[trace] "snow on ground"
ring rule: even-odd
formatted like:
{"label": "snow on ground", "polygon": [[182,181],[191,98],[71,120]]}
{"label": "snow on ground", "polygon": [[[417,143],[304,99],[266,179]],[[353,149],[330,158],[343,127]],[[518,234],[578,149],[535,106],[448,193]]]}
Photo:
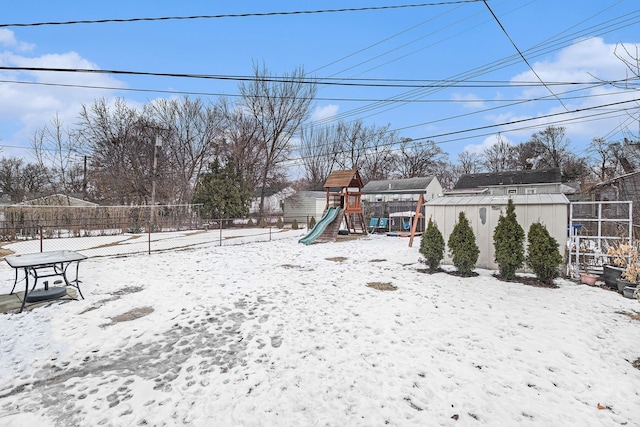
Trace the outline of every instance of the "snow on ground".
{"label": "snow on ground", "polygon": [[[480,277],[462,278],[442,273],[424,274],[418,251],[419,239],[410,249],[406,238],[375,236],[338,243],[300,245],[296,236],[276,241],[217,247],[216,242],[176,251],[89,259],[81,264],[80,273],[85,300],[57,303],[31,311],[0,316],[0,426],[175,426],[333,426],[482,425],[583,426],[640,425],[640,371],[630,363],[640,357],[640,321],[625,315],[640,311],[640,304],[610,291],[560,280],[557,290],[497,281],[490,271],[479,270]],[[13,280],[13,271],[2,262],[0,292],[9,293]],[[382,291],[366,286],[374,282],[395,285],[397,290]]]}

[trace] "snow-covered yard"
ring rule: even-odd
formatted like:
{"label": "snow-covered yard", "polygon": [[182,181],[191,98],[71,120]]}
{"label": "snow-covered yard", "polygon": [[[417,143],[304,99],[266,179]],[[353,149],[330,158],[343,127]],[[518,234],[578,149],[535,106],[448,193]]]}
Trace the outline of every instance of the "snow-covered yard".
{"label": "snow-covered yard", "polygon": [[[81,264],[80,273],[85,300],[57,303],[28,312],[0,316],[0,426],[131,426],[135,425],[248,426],[520,425],[557,426],[640,425],[640,370],[631,365],[640,355],[640,304],[610,291],[559,279],[557,290],[497,281],[491,271],[479,270],[479,277],[461,278],[442,273],[424,274],[418,251],[419,240],[409,249],[407,239],[377,235],[351,241],[303,246],[296,235],[280,240],[223,247],[210,242],[168,252],[90,259]],[[0,293],[8,293],[13,283],[13,271],[3,262]],[[367,286],[373,283],[393,285],[398,289],[383,291]]]}

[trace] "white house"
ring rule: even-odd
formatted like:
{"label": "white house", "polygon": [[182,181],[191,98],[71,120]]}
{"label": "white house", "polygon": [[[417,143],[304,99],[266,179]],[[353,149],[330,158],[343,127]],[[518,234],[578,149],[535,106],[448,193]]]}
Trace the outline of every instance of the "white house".
{"label": "white house", "polygon": [[301,191],[291,195],[284,200],[283,209],[284,222],[291,222],[295,219],[300,225],[304,224],[313,217],[317,221],[322,218],[326,205],[326,193],[322,191]]}
{"label": "white house", "polygon": [[[290,186],[280,191],[268,190],[265,191],[264,204],[263,212],[268,215],[283,215],[284,200],[295,192]],[[256,189],[252,198],[249,210],[249,214],[256,214],[260,212],[260,201],[261,197],[260,193],[260,189]]]}

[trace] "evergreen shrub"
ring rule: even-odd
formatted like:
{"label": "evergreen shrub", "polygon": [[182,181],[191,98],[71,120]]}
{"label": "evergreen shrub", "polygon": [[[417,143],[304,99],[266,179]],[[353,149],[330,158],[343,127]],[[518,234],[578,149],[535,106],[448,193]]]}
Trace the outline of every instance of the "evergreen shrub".
{"label": "evergreen shrub", "polygon": [[419,251],[424,257],[427,265],[432,272],[436,271],[439,267],[440,263],[444,257],[445,244],[443,236],[435,223],[434,223],[430,217],[427,227],[422,235],[421,243]]}
{"label": "evergreen shrub", "polygon": [[309,228],[312,229],[315,227],[316,223],[315,217],[313,216],[312,216],[309,222]]}
{"label": "evergreen shrub", "polygon": [[278,229],[282,229],[284,226],[283,221],[281,217],[278,217],[276,224],[276,226]]}
{"label": "evergreen shrub", "polygon": [[539,222],[531,224],[528,233],[528,251],[526,260],[528,265],[539,280],[547,284],[551,284],[554,278],[558,277],[558,268],[562,263],[563,259],[559,251],[559,244],[549,233],[546,227]]}
{"label": "evergreen shrub", "polygon": [[499,274],[505,280],[514,280],[516,271],[524,265],[525,256],[524,253],[524,231],[517,221],[513,201],[509,199],[505,216],[501,214],[494,232],[493,236],[495,252],[495,259],[499,267]]}
{"label": "evergreen shrub", "polygon": [[294,218],[293,222],[292,220],[292,224],[291,228],[294,230],[297,230],[299,227],[297,220],[297,219]]}
{"label": "evergreen shrub", "polygon": [[467,218],[464,212],[460,212],[458,221],[455,226],[449,238],[447,243],[451,253],[454,265],[463,276],[468,276],[472,275],[479,256],[479,249],[475,241],[475,236]]}

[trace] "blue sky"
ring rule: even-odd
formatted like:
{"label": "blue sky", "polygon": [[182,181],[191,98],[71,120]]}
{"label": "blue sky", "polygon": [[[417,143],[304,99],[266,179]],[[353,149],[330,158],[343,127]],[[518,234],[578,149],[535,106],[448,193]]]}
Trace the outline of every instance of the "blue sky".
{"label": "blue sky", "polygon": [[[627,102],[640,97],[637,79],[625,86],[575,84],[625,79],[630,74],[612,52],[623,44],[635,54],[640,38],[640,5],[637,0],[487,0],[499,23],[483,2],[426,2],[416,7],[323,13],[117,23],[28,26],[5,25],[58,21],[309,11],[321,9],[366,8],[411,4],[394,0],[347,1],[163,1],[55,2],[36,0],[5,5],[0,20],[0,67],[45,67],[227,75],[251,75],[254,63],[263,63],[275,75],[301,66],[315,78],[378,79],[382,82],[441,87],[320,86],[311,122],[319,124],[360,119],[368,124],[389,125],[404,137],[435,140],[452,159],[462,150],[478,151],[502,138],[516,144],[527,140],[532,134],[550,124],[565,126],[574,150],[582,155],[591,138],[622,139],[626,131],[638,134],[638,103]],[[57,113],[69,127],[74,123],[82,104],[90,104],[97,98],[121,97],[140,105],[158,97],[180,96],[181,92],[207,93],[201,97],[215,101],[217,94],[236,95],[238,83],[233,81],[117,75],[12,71],[0,69],[0,144],[4,156],[30,157],[30,140],[34,130],[48,123]],[[107,89],[52,86],[48,84],[99,86]],[[526,88],[515,82],[532,82]]]}

